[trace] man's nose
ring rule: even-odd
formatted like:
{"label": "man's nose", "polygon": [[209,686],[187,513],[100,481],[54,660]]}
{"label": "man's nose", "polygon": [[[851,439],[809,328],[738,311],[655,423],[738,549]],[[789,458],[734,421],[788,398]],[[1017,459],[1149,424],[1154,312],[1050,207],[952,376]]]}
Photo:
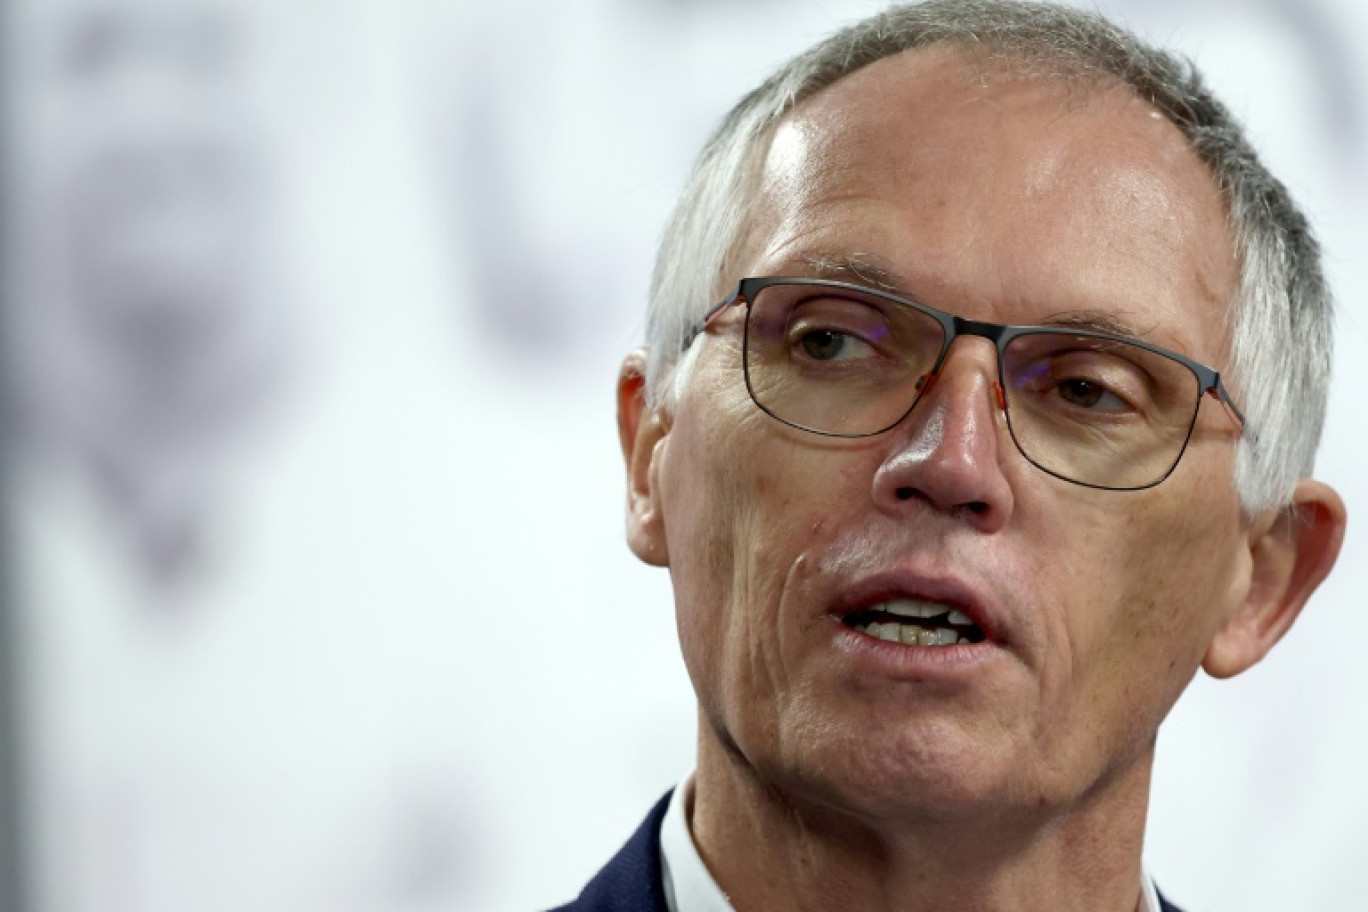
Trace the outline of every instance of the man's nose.
{"label": "man's nose", "polygon": [[1014,501],[1012,488],[1003,470],[1003,461],[1014,453],[1013,445],[1007,440],[994,349],[988,341],[962,337],[954,343],[938,374],[932,378],[913,411],[889,433],[893,442],[874,479],[874,498],[879,508],[891,513],[928,507],[966,520],[984,532],[1000,530],[1010,515]]}

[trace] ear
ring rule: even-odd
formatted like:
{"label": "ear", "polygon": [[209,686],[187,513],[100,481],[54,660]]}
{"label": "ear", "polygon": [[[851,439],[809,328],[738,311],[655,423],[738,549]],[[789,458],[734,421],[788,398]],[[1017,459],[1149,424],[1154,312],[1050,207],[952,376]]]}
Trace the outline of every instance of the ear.
{"label": "ear", "polygon": [[625,357],[617,382],[617,424],[627,475],[627,539],[630,549],[644,562],[657,566],[668,566],[668,551],[656,477],[660,449],[670,429],[669,417],[661,410],[648,410],[645,395],[646,351],[638,348]]}
{"label": "ear", "polygon": [[1307,478],[1297,484],[1291,504],[1257,521],[1250,534],[1251,584],[1244,602],[1217,632],[1204,656],[1203,669],[1216,678],[1228,678],[1244,671],[1262,659],[1292,625],[1308,598],[1329,573],[1340,551],[1346,523],[1346,511],[1342,500],[1332,488]]}

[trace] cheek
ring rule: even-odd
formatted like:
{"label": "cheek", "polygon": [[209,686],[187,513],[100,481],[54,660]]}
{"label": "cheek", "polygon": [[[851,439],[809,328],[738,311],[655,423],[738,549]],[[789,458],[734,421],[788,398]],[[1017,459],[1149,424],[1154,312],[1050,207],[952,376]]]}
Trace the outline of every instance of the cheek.
{"label": "cheek", "polygon": [[723,690],[735,686],[726,680],[737,676],[736,660],[757,640],[765,606],[772,601],[763,589],[773,576],[756,570],[756,563],[773,557],[774,536],[766,529],[767,504],[779,489],[754,452],[752,420],[726,399],[702,412],[681,401],[661,473],[662,499],[682,653],[702,702],[720,702]]}
{"label": "cheek", "polygon": [[1069,652],[1063,673],[1071,679],[1071,691],[1090,705],[1089,718],[1117,720],[1139,732],[1157,726],[1192,677],[1233,595],[1238,559],[1237,522],[1197,496],[1178,496],[1162,487],[1129,495],[1125,510],[1095,512],[1072,531],[1072,541],[1089,543],[1086,559],[1074,562],[1075,570],[1065,572],[1062,593],[1074,593],[1062,615]]}
{"label": "cheek", "polygon": [[666,526],[682,651],[701,703],[714,721],[730,729],[759,724],[790,694],[788,671],[802,632],[781,615],[805,603],[803,593],[815,563],[806,556],[840,524],[839,514],[867,501],[868,478],[863,500],[853,488],[860,476],[848,454],[830,452],[787,437],[784,427],[751,407],[748,399],[734,410],[730,402],[709,409],[703,422],[682,403],[670,440],[667,470],[662,473]]}
{"label": "cheek", "polygon": [[1233,509],[1225,513],[1211,503],[1194,498],[1169,498],[1147,507],[1121,530],[1131,536],[1127,554],[1120,555],[1119,577],[1128,584],[1122,594],[1130,607],[1130,625],[1138,635],[1163,647],[1175,658],[1184,657],[1194,666],[1226,613],[1226,608],[1235,591],[1235,580],[1241,554],[1238,516]]}

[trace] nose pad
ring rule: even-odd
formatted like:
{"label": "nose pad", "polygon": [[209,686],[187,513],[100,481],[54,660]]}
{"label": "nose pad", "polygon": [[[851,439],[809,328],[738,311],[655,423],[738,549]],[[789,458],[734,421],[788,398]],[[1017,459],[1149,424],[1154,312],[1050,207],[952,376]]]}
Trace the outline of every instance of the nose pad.
{"label": "nose pad", "polygon": [[[923,396],[931,390],[939,376],[938,372],[930,371],[917,379],[914,385],[919,397]],[[1000,411],[1005,415],[1006,411],[1005,392],[999,380],[995,379],[990,383]]]}

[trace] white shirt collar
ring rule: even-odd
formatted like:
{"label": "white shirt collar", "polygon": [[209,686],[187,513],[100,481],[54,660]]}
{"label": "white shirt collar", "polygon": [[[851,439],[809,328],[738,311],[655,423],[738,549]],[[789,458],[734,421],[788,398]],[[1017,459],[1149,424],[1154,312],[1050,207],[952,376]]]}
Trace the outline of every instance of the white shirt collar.
{"label": "white shirt collar", "polygon": [[690,776],[674,790],[662,825],[660,839],[664,891],[669,912],[734,912],[728,899],[705,866],[691,835],[688,809],[692,802],[693,777]]}
{"label": "white shirt collar", "polygon": [[[689,808],[692,802],[693,777],[689,776],[673,793],[661,828],[660,843],[664,890],[669,912],[734,912],[728,898],[707,869],[698,852],[690,831]],[[1155,884],[1147,872],[1143,877],[1141,905],[1137,912],[1161,912]]]}

